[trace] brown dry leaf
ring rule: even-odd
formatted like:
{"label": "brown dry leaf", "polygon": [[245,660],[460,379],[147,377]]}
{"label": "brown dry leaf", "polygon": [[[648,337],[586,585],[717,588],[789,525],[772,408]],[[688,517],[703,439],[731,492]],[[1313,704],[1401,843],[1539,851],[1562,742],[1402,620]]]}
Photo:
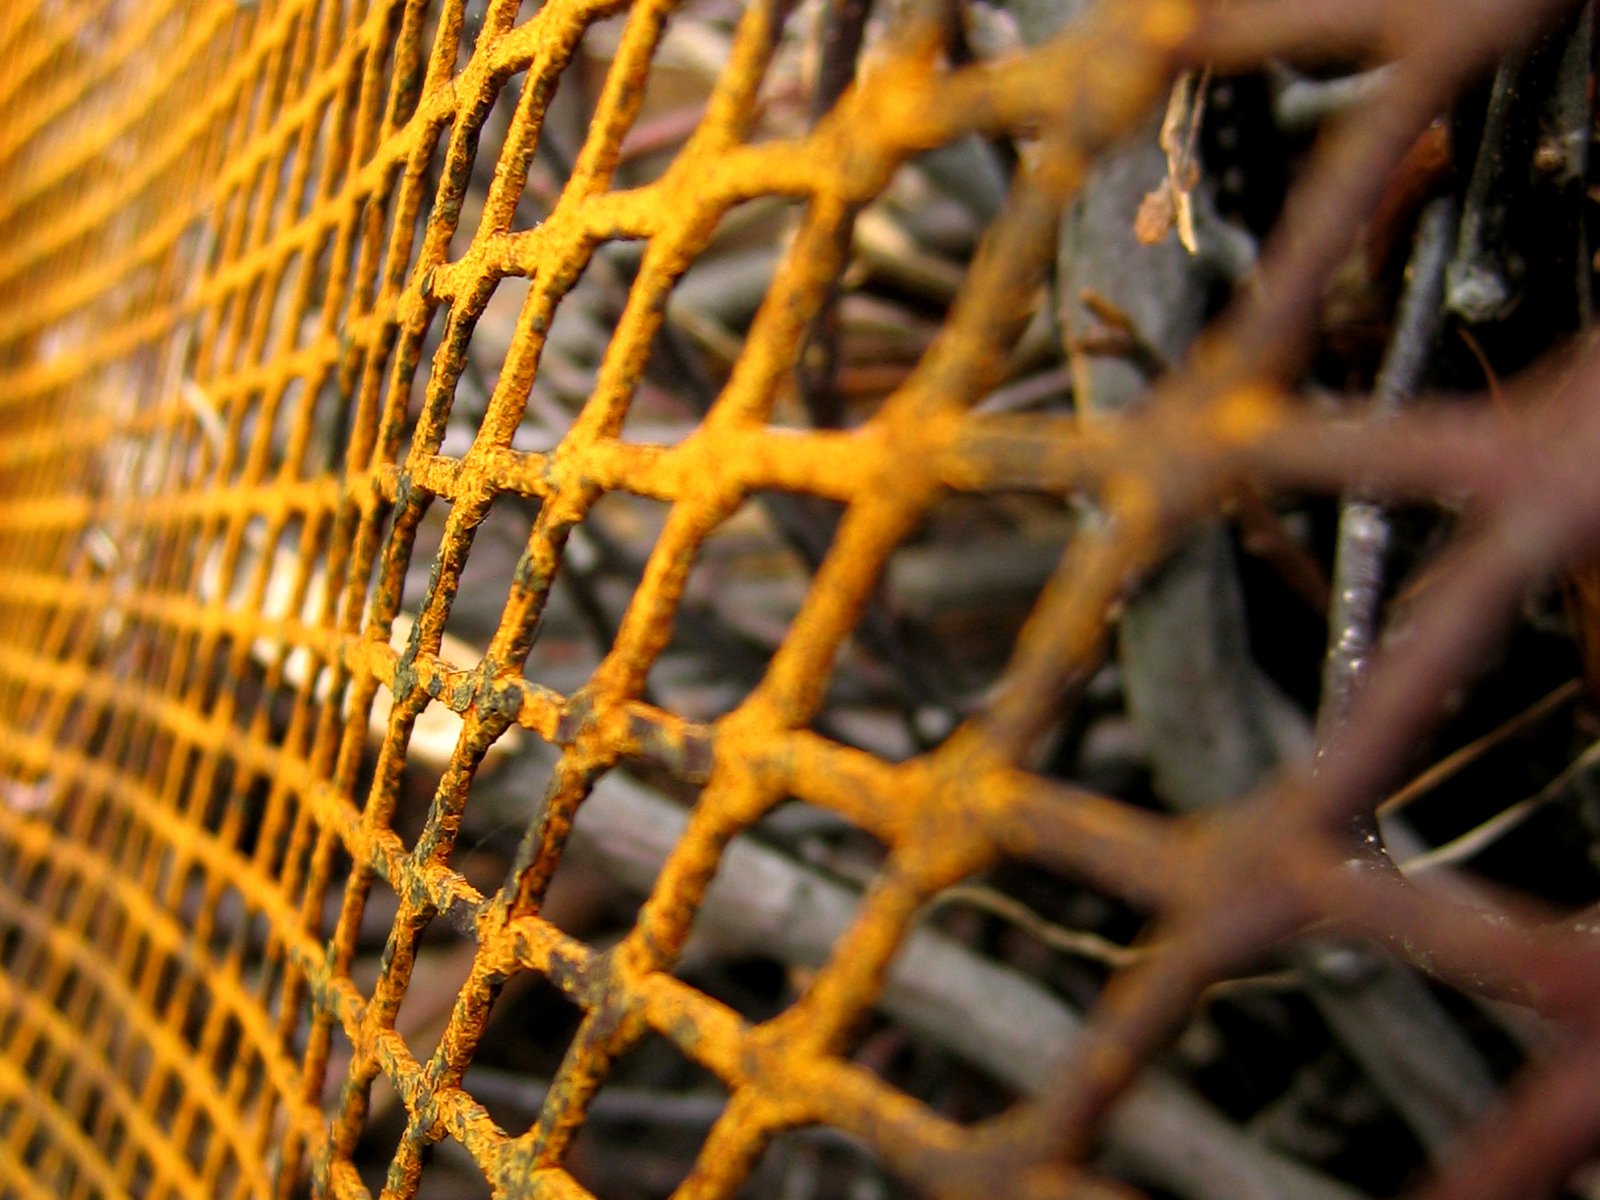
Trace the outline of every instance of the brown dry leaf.
{"label": "brown dry leaf", "polygon": [[1143,198],[1134,221],[1134,233],[1141,245],[1155,245],[1164,240],[1173,230],[1177,209],[1170,177],[1162,180],[1160,184]]}
{"label": "brown dry leaf", "polygon": [[1199,130],[1204,110],[1204,96],[1211,75],[1208,68],[1198,73],[1186,71],[1175,80],[1161,128],[1159,142],[1167,160],[1167,177],[1143,199],[1135,219],[1135,233],[1141,244],[1152,245],[1162,241],[1175,226],[1180,242],[1190,254],[1198,253],[1192,194],[1200,175],[1196,151]]}

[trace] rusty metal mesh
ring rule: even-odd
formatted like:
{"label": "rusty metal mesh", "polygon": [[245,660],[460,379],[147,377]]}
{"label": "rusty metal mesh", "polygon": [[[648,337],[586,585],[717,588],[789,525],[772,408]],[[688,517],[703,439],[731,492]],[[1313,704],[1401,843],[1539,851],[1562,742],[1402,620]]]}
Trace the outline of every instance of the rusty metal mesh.
{"label": "rusty metal mesh", "polygon": [[[405,1107],[383,1194],[414,1195],[429,1146],[448,1138],[470,1153],[496,1196],[579,1196],[564,1158],[613,1062],[653,1031],[718,1077],[730,1096],[681,1194],[731,1195],[775,1132],[815,1123],[845,1131],[928,1194],[1118,1195],[1078,1167],[1108,1111],[1206,985],[1319,920],[1374,935],[1460,988],[1534,1005],[1569,1038],[1437,1186],[1454,1196],[1527,1195],[1578,1161],[1595,1133],[1597,956],[1581,932],[1533,914],[1483,921],[1379,868],[1351,869],[1346,821],[1371,809],[1439,695],[1463,678],[1522,584],[1593,543],[1593,416],[1557,397],[1527,421],[1470,409],[1372,424],[1306,411],[1284,394],[1319,282],[1419,126],[1538,6],[1339,6],[1235,3],[1209,18],[1187,0],[1117,2],[1026,56],[956,68],[943,58],[937,13],[902,12],[857,85],[807,136],[748,140],[784,6],[757,0],[739,17],[732,53],[694,135],[656,182],[618,190],[614,175],[672,0],[494,0],[466,46],[462,4],[348,0],[161,2],[21,0],[0,12],[0,762],[8,784],[0,815],[0,1190],[9,1195],[191,1196],[369,1195],[351,1159],[381,1078]],[[1126,586],[1246,474],[1272,485],[1468,497],[1481,516],[1419,609],[1404,669],[1379,673],[1315,775],[1294,773],[1251,801],[1198,820],[1166,820],[1020,767],[1064,689],[1094,666]],[[1406,54],[1375,119],[1346,126],[1323,153],[1254,294],[1139,415],[1096,421],[973,413],[1029,313],[1063,204],[1100,148],[1139,124],[1183,60],[1237,64],[1318,45]],[[1007,855],[1158,911],[1149,953],[1114,978],[1091,1021],[1041,1094],[993,1120],[962,1129],[848,1059],[850,1039],[926,900]],[[892,764],[811,731],[832,668],[892,551],[943,494],[1018,490],[1095,499],[986,705],[932,751]],[[1015,184],[934,347],[868,421],[847,431],[779,428],[772,416],[847,251],[849,222],[912,155],[969,132],[1033,135]],[[796,1004],[753,1024],[672,973],[728,840],[790,798],[843,815],[888,848],[858,914]],[[744,499],[763,490],[818,495],[844,506],[834,541],[759,685],[725,718],[696,724],[643,698],[698,551]],[[694,434],[671,446],[629,440],[623,425],[671,291],[731,209],[763,195],[791,198],[804,212],[730,377]],[[594,780],[624,763],[646,764],[696,790],[691,816],[628,936],[602,951],[540,916],[572,823]],[[671,508],[613,644],[585,684],[561,695],[524,670],[570,532],[615,490]],[[548,328],[599,247],[622,238],[644,248],[591,397],[553,446],[513,446]],[[532,1128],[500,1128],[475,1098],[467,1072],[501,988],[530,972],[554,983],[584,1015]],[[475,887],[452,864],[463,812],[493,746],[529,734],[560,749],[504,884]],[[620,14],[623,29],[582,148],[551,211],[519,226],[518,207],[547,105],[589,26]],[[493,506],[532,500],[522,555],[482,661],[452,661],[444,631],[474,536]],[[508,355],[466,449],[442,450],[470,339],[497,287],[529,280]],[[445,1030],[431,1053],[396,1032],[424,931],[442,921],[475,943]],[[396,831],[396,797],[411,738],[449,711],[455,740],[418,833]],[[377,978],[355,978],[356,934],[376,889],[397,901]],[[424,514],[448,508],[425,595],[401,597]],[[490,154],[495,170],[474,226],[462,218],[473,163]],[[515,113],[499,139],[479,140],[495,100],[515,84]]]}

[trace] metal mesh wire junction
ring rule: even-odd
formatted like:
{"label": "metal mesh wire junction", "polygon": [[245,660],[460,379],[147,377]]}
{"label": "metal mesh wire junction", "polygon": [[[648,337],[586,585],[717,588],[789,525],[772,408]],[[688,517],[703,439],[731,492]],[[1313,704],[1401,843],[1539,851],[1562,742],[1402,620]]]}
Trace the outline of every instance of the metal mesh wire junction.
{"label": "metal mesh wire junction", "polygon": [[[380,1081],[405,1110],[382,1194],[415,1195],[429,1147],[446,1139],[467,1152],[495,1196],[583,1195],[565,1161],[612,1064],[647,1036],[664,1037],[717,1078],[729,1097],[680,1193],[732,1195],[776,1132],[819,1123],[846,1132],[927,1193],[1118,1194],[1076,1167],[1111,1104],[1203,986],[1313,919],[1384,931],[1447,979],[1573,1015],[1595,959],[1538,925],[1448,920],[1443,901],[1343,867],[1345,810],[1369,809],[1390,754],[1373,739],[1418,711],[1403,686],[1374,687],[1374,714],[1324,773],[1206,822],[1167,821],[1024,769],[1062,690],[1096,664],[1114,607],[1179,527],[1219,505],[1239,472],[1335,490],[1358,472],[1413,495],[1450,487],[1489,427],[1451,426],[1459,454],[1416,457],[1404,423],[1368,427],[1301,412],[1273,387],[1304,311],[1294,280],[1316,277],[1317,220],[1358,221],[1374,174],[1408,135],[1369,129],[1334,148],[1324,175],[1346,191],[1301,217],[1309,236],[1283,254],[1281,304],[1237,318],[1175,393],[1125,421],[973,413],[1026,322],[1065,202],[1100,147],[1140,124],[1206,26],[1187,0],[1117,3],[1027,55],[951,67],[932,14],[900,13],[853,89],[807,134],[751,140],[784,5],[757,0],[738,15],[730,56],[688,142],[653,182],[620,188],[614,179],[673,0],[494,0],[468,24],[461,1],[23,1],[0,12],[0,937],[0,1190],[10,1195],[266,1196],[371,1194],[352,1161]],[[850,1040],[929,898],[1007,856],[1163,912],[1154,952],[1117,977],[1053,1083],[1000,1118],[964,1130],[848,1059]],[[943,495],[1016,491],[1097,498],[984,706],[937,747],[894,764],[813,729],[833,669],[894,550]],[[1033,133],[1014,186],[931,349],[868,419],[851,429],[796,429],[776,422],[810,329],[845,263],[852,219],[913,156],[967,134]],[[782,801],[836,812],[887,848],[858,912],[793,1006],[752,1022],[673,972],[728,842]],[[829,548],[758,685],[715,721],[692,720],[651,702],[646,688],[703,545],[751,495],[820,495],[843,510]],[[785,197],[802,213],[735,364],[694,433],[671,445],[632,438],[625,423],[674,288],[731,211],[762,197]],[[688,821],[625,938],[602,949],[563,932],[541,914],[574,820],[596,780],[629,763],[693,789]],[[581,685],[557,692],[526,665],[573,531],[619,491],[666,505],[666,518],[607,652]],[[478,1101],[468,1071],[501,991],[529,975],[550,981],[583,1015],[532,1127],[502,1128]],[[556,311],[606,246],[636,248],[623,307],[582,410],[547,446],[518,433]],[[559,748],[505,881],[470,881],[456,868],[457,834],[492,758],[529,737]],[[529,217],[527,177],[548,108],[588,29],[607,20],[618,34],[584,139],[549,210]],[[524,544],[481,658],[445,630],[478,531],[505,510],[519,512]],[[426,933],[441,924],[472,945],[433,1049],[396,1032]],[[477,322],[511,284],[525,285],[513,337],[468,440],[446,441]],[[1429,111],[1476,51],[1450,20],[1392,96],[1396,130]],[[424,817],[397,813],[402,770],[422,739],[442,744]],[[1274,52],[1260,26],[1235,24],[1205,47],[1223,63]],[[354,964],[365,913],[389,921],[376,977]],[[1305,44],[1308,12],[1282,4],[1281,46]],[[1510,484],[1491,495],[1512,520],[1541,509]],[[422,591],[408,569],[427,528],[438,540]],[[493,160],[479,210],[466,204],[475,166]],[[1346,37],[1377,39],[1367,11],[1356,5]],[[1474,635],[1450,628],[1451,652],[1470,656]],[[1419,686],[1448,686],[1450,657]]]}

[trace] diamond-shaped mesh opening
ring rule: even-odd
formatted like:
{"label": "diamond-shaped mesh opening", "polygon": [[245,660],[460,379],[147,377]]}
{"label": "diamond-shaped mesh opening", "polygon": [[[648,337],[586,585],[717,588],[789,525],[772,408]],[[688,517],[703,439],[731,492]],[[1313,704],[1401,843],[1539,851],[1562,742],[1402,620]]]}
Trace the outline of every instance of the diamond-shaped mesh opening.
{"label": "diamond-shaped mesh opening", "polygon": [[531,971],[514,976],[496,1002],[492,1018],[500,1033],[482,1045],[463,1077],[462,1088],[481,1104],[498,1127],[513,1134],[525,1131],[535,1123],[552,1078],[582,1021],[582,1009],[557,987]]}
{"label": "diamond-shaped mesh opening", "polygon": [[[676,445],[691,434],[729,381],[745,337],[770,288],[784,242],[793,235],[801,207],[793,202],[763,196],[722,213],[702,252],[679,277],[665,300],[664,318],[630,404],[622,433],[627,440],[656,445]],[[617,309],[628,286],[639,288],[644,250],[636,243],[614,243],[606,248],[594,271]],[[774,400],[781,411],[793,402],[781,387]]]}
{"label": "diamond-shaped mesh opening", "polygon": [[[698,1151],[727,1103],[727,1093],[713,1074],[684,1056],[668,1039],[651,1033],[610,1066],[606,1081],[588,1103],[583,1124],[566,1156],[575,1177],[597,1195],[670,1194],[689,1174]],[[623,1156],[616,1153],[618,1144],[628,1148]]]}
{"label": "diamond-shaped mesh opening", "polygon": [[867,1192],[896,1199],[914,1194],[886,1173],[864,1145],[822,1125],[780,1132],[772,1138],[739,1195],[753,1200],[764,1195],[781,1194],[787,1187],[820,1197],[846,1197]]}
{"label": "diamond-shaped mesh opening", "polygon": [[[810,579],[804,560],[774,527],[774,513],[794,511],[780,507],[789,498],[758,494],[721,521],[700,544],[693,569],[683,584],[668,643],[663,647],[649,677],[650,694],[658,703],[692,720],[707,722],[731,712],[758,684],[791,621],[800,608]],[[824,523],[806,526],[815,539],[825,541],[829,533]]]}
{"label": "diamond-shaped mesh opening", "polygon": [[417,1189],[417,1197],[435,1200],[451,1200],[455,1197],[461,1197],[465,1200],[489,1200],[494,1194],[492,1187],[479,1166],[458,1143],[449,1140],[435,1144],[424,1157],[424,1167]]}

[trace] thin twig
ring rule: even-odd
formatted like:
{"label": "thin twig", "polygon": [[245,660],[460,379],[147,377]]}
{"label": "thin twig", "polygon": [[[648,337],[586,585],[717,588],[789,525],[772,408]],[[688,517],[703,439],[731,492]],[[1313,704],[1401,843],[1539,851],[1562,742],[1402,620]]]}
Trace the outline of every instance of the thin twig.
{"label": "thin twig", "polygon": [[1091,932],[1068,929],[1045,919],[1022,903],[991,887],[980,885],[959,885],[944,890],[930,902],[929,909],[955,904],[964,904],[991,913],[1018,927],[1050,948],[1116,968],[1130,965],[1149,953],[1151,948],[1126,946]]}
{"label": "thin twig", "polygon": [[1492,730],[1436,762],[1386,798],[1376,809],[1378,816],[1386,816],[1402,809],[1455,775],[1496,747],[1538,725],[1554,712],[1581,695],[1583,684],[1579,678],[1574,678],[1563,683]]}
{"label": "thin twig", "polygon": [[1403,873],[1412,876],[1468,860],[1520,825],[1542,808],[1559,797],[1576,778],[1600,762],[1600,742],[1590,746],[1539,791],[1511,805],[1480,824],[1432,850],[1413,856],[1399,865]]}
{"label": "thin twig", "polygon": [[1458,244],[1448,270],[1445,301],[1450,310],[1471,323],[1482,323],[1503,314],[1513,297],[1509,266],[1498,253],[1506,217],[1505,201],[1513,165],[1506,160],[1507,136],[1517,93],[1517,81],[1526,63],[1513,61],[1502,64],[1495,76],[1477,156],[1465,197]]}
{"label": "thin twig", "polygon": [[[1319,745],[1346,721],[1353,699],[1361,685],[1376,639],[1376,623],[1383,585],[1384,563],[1390,536],[1388,521],[1380,505],[1357,495],[1346,500],[1341,516],[1334,565],[1329,644],[1323,675],[1323,698],[1318,715]],[[1430,203],[1421,220],[1393,335],[1374,390],[1374,415],[1387,416],[1417,392],[1440,325],[1444,275],[1454,223],[1453,205],[1442,199]]]}

